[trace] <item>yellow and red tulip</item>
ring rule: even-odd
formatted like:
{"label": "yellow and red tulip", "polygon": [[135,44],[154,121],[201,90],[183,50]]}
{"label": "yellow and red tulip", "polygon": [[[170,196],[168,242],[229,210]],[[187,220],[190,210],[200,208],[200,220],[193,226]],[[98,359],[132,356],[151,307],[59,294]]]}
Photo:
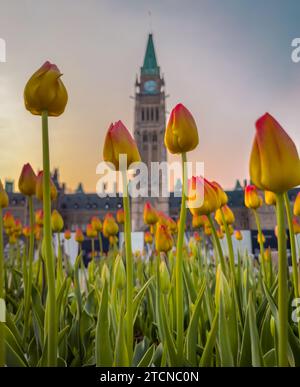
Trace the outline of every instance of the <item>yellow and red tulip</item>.
{"label": "yellow and red tulip", "polygon": [[166,253],[171,250],[171,249],[173,245],[173,240],[167,226],[163,224],[158,224],[156,229],[155,242],[155,246],[157,251],[160,252],[164,252]]}
{"label": "yellow and red tulip", "polygon": [[144,223],[148,225],[153,225],[157,223],[158,219],[158,215],[156,209],[152,206],[150,202],[147,201],[144,206],[143,219],[144,217]]}
{"label": "yellow and red tulip", "polygon": [[298,192],[298,193],[295,200],[293,208],[293,212],[295,216],[300,216],[300,192]]}
{"label": "yellow and red tulip", "polygon": [[125,218],[125,213],[123,208],[121,208],[117,211],[116,218],[118,223],[120,224],[124,224]]}
{"label": "yellow and red tulip", "polygon": [[235,230],[234,234],[236,239],[237,240],[241,241],[243,238],[243,236],[240,230]]}
{"label": "yellow and red tulip", "polygon": [[91,224],[94,230],[96,230],[98,233],[102,231],[103,226],[101,221],[98,216],[93,216],[91,220]]}
{"label": "yellow and red tulip", "polygon": [[263,202],[261,197],[259,196],[257,191],[257,187],[253,185],[247,185],[245,189],[244,199],[245,205],[248,208],[256,210],[257,209],[262,206]]}
{"label": "yellow and red tulip", "polygon": [[21,193],[27,196],[31,196],[35,195],[36,191],[36,183],[37,177],[30,164],[28,163],[23,166],[21,174],[19,179],[18,186]]}
{"label": "yellow and red tulip", "polygon": [[215,214],[215,218],[218,224],[221,226],[223,225],[223,219],[221,211],[223,212],[226,223],[229,225],[233,224],[235,220],[234,214],[232,210],[230,209],[228,205],[226,205],[221,208],[223,209],[217,209],[216,213]]}
{"label": "yellow and red tulip", "polygon": [[275,206],[276,204],[276,196],[273,192],[269,191],[265,191],[265,201],[266,205],[271,205]]}
{"label": "yellow and red tulip", "polygon": [[0,179],[0,208],[4,208],[8,206],[9,202],[8,194],[7,193],[4,188],[2,183]]}
{"label": "yellow and red tulip", "polygon": [[56,233],[61,232],[64,226],[64,222],[62,217],[58,211],[54,209],[51,215],[51,223],[52,231]]}
{"label": "yellow and red tulip", "polygon": [[64,239],[69,240],[71,239],[71,231],[68,229],[66,229],[64,233]]}
{"label": "yellow and red tulip", "polygon": [[152,232],[146,231],[144,235],[144,239],[145,243],[150,244],[152,244],[153,240],[153,237],[151,233]]}
{"label": "yellow and red tulip", "polygon": [[193,215],[207,215],[217,210],[221,205],[217,190],[208,180],[202,177],[198,177],[193,176],[188,183],[188,204],[190,211]]}
{"label": "yellow and red tulip", "polygon": [[[42,201],[43,199],[43,171],[40,171],[38,174],[36,181],[36,197],[40,200]],[[56,200],[57,196],[57,190],[55,185],[51,178],[50,179],[50,193],[51,199],[52,201]]]}
{"label": "yellow and red tulip", "polygon": [[79,244],[83,243],[84,240],[84,236],[82,230],[79,228],[77,228],[75,234],[75,241],[79,243]]}

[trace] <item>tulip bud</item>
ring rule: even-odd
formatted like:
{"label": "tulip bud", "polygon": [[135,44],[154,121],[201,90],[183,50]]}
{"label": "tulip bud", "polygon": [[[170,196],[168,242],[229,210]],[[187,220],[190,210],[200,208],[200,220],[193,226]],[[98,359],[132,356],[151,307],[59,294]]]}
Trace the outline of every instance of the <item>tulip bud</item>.
{"label": "tulip bud", "polygon": [[36,211],[35,214],[35,223],[40,226],[44,225],[43,224],[43,220],[44,214],[43,216],[43,211],[44,210],[40,209]]}
{"label": "tulip bud", "polygon": [[159,252],[163,252],[167,253],[172,248],[173,244],[173,240],[171,235],[166,225],[162,224],[158,224],[156,229],[155,242],[155,246],[157,251]]}
{"label": "tulip bud", "polygon": [[224,234],[222,228],[221,228],[217,230],[217,235],[219,239],[223,239],[224,238]]}
{"label": "tulip bud", "polygon": [[79,244],[83,243],[84,239],[84,236],[81,229],[79,228],[77,228],[75,234],[75,241],[79,243]]}
{"label": "tulip bud", "polygon": [[231,209],[226,205],[221,208],[223,209],[219,209],[216,211],[215,218],[216,220],[219,225],[223,225],[223,219],[221,211],[222,211],[226,222],[228,225],[234,223],[235,219],[234,215]]}
{"label": "tulip bud", "polygon": [[117,234],[119,230],[118,224],[116,222],[112,214],[111,213],[107,213],[104,220],[103,225],[103,233],[105,237],[113,236]]}
{"label": "tulip bud", "polygon": [[5,191],[1,181],[0,179],[0,208],[4,208],[8,206],[9,202],[9,200],[7,192]]}
{"label": "tulip bud", "polygon": [[204,228],[204,234],[207,236],[211,236],[212,234],[212,230],[211,226],[207,225],[205,225]]}
{"label": "tulip bud", "polygon": [[153,240],[152,234],[148,231],[146,231],[144,237],[145,243],[152,244]]}
{"label": "tulip bud", "polygon": [[151,203],[147,201],[144,206],[144,210],[143,215],[144,219],[144,223],[148,225],[152,225],[157,223],[158,219],[158,215],[156,210],[152,207]]}
{"label": "tulip bud", "polygon": [[120,255],[119,254],[116,258],[114,266],[114,278],[117,289],[121,290],[125,288],[126,284],[126,274],[124,264],[122,259]]}
{"label": "tulip bud", "polygon": [[197,177],[193,176],[188,183],[188,201],[187,201],[190,211],[194,215],[207,215],[217,210],[221,205],[219,197],[216,190],[212,184],[206,179],[201,177]]}
{"label": "tulip bud", "polygon": [[270,321],[270,331],[273,338],[275,338],[276,329],[275,320],[273,316],[271,314]]}
{"label": "tulip bud", "polygon": [[113,246],[118,242],[118,237],[115,235],[110,235],[109,238],[109,243],[112,247]]}
{"label": "tulip bud", "polygon": [[204,222],[201,216],[202,215],[199,215],[195,214],[194,216],[193,214],[192,221],[192,227],[195,228],[199,228],[203,226],[204,224]]}
{"label": "tulip bud", "polygon": [[124,224],[125,218],[125,216],[124,209],[122,208],[118,210],[116,216],[117,222],[120,224]]}
{"label": "tulip bud", "polygon": [[173,109],[171,113],[165,133],[165,144],[170,153],[175,154],[179,154],[191,151],[196,148],[199,142],[198,133],[197,127],[194,119],[192,115],[187,108],[185,108],[182,104],[178,104]]}
{"label": "tulip bud", "polygon": [[299,223],[297,218],[295,217],[294,216],[292,221],[293,223],[293,230],[295,235],[300,234],[300,223]]}
{"label": "tulip bud", "polygon": [[91,220],[91,224],[94,230],[96,230],[98,233],[102,231],[102,223],[100,219],[97,216],[93,216]]}
{"label": "tulip bud", "polygon": [[285,192],[294,187],[300,184],[300,162],[296,146],[292,140],[276,120],[269,114],[267,113],[256,122],[256,133],[250,159],[250,177],[254,184],[260,189],[271,191],[275,193],[280,193]]}
{"label": "tulip bud", "polygon": [[27,196],[32,196],[35,194],[36,190],[36,181],[37,177],[29,163],[28,163],[23,166],[23,167],[19,180],[18,186],[21,193]]}
{"label": "tulip bud", "polygon": [[265,203],[268,205],[274,205],[275,207],[276,203],[276,196],[273,192],[269,191],[265,191]]}
{"label": "tulip bud", "polygon": [[247,185],[245,189],[245,206],[248,208],[257,210],[262,204],[262,200],[260,196],[258,195],[257,188],[253,185]]}
{"label": "tulip bud", "polygon": [[[40,171],[38,174],[36,181],[36,197],[40,200],[42,201],[43,199],[43,171]],[[57,190],[55,184],[54,184],[52,179],[50,177],[50,191],[51,201],[52,201],[56,200],[57,196]]]}
{"label": "tulip bud", "polygon": [[296,216],[300,216],[300,192],[298,192],[298,193],[295,200],[293,210],[294,215]]}
{"label": "tulip bud", "polygon": [[24,226],[22,231],[25,238],[29,238],[31,231],[31,230],[30,226]]}
{"label": "tulip bud", "polygon": [[137,145],[135,141],[131,135],[128,130],[120,120],[116,124],[111,124],[106,135],[105,141],[103,149],[103,157],[104,161],[112,163],[115,166],[116,170],[120,170],[119,159],[120,155],[127,155],[127,170],[131,163],[140,162],[141,160]]}
{"label": "tulip bud", "polygon": [[243,238],[243,236],[240,230],[235,230],[235,236],[236,240],[237,240],[241,241]]}
{"label": "tulip bud", "polygon": [[13,216],[10,211],[8,211],[4,214],[3,219],[3,224],[4,228],[10,230],[10,229],[13,230],[15,226],[15,220]]}
{"label": "tulip bud", "polygon": [[56,65],[46,61],[42,67],[33,74],[25,86],[24,94],[25,108],[35,115],[42,115],[42,111],[47,111],[49,116],[59,116],[64,112],[68,97],[67,92],[61,78],[62,75]]}
{"label": "tulip bud", "polygon": [[86,234],[88,238],[92,238],[92,239],[97,237],[97,231],[93,228],[92,224],[88,224],[86,228]]}
{"label": "tulip bud", "polygon": [[160,281],[161,289],[162,293],[166,294],[169,292],[171,285],[170,281],[170,277],[168,269],[166,265],[165,261],[161,261],[159,268],[160,274]]}
{"label": "tulip bud", "polygon": [[62,217],[57,210],[53,210],[52,214],[51,215],[51,223],[52,231],[55,232],[61,232],[63,228],[64,224],[63,218]]}
{"label": "tulip bud", "polygon": [[269,262],[271,259],[271,250],[269,246],[266,250],[265,248],[264,256],[264,260],[267,262]]}
{"label": "tulip bud", "polygon": [[65,241],[66,240],[70,240],[71,238],[71,232],[68,228],[66,231],[65,229],[64,236]]}
{"label": "tulip bud", "polygon": [[101,278],[102,286],[105,282],[109,283],[110,279],[110,273],[108,267],[106,263],[104,263],[104,264],[101,271]]}
{"label": "tulip bud", "polygon": [[43,231],[42,227],[41,227],[38,225],[36,225],[34,229],[34,235],[36,240],[39,241],[41,240],[42,236],[42,229]]}
{"label": "tulip bud", "polygon": [[194,238],[196,242],[200,242],[201,241],[201,237],[199,233],[195,231],[193,234],[193,238]]}

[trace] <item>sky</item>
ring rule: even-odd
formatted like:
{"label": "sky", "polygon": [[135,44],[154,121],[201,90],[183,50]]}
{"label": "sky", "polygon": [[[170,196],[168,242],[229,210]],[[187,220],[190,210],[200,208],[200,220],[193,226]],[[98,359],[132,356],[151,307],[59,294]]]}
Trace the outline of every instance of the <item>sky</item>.
{"label": "sky", "polygon": [[129,129],[133,130],[134,101],[129,97],[133,95],[135,78],[143,61],[148,33],[153,32],[157,59],[166,82],[168,112],[180,101],[192,112],[198,126],[199,147],[188,155],[188,160],[205,162],[205,177],[219,181],[227,190],[234,187],[236,179],[248,178],[248,162],[255,130],[255,121],[267,111],[279,121],[300,149],[300,63],[293,63],[291,41],[300,35],[300,2],[296,0],[184,0],[16,0],[0,0],[0,37],[6,41],[6,63],[0,63],[0,178],[17,180],[23,164],[29,161],[36,170],[42,168],[41,133],[40,117],[31,115],[24,107],[23,96],[24,87],[31,74],[47,60],[56,63],[63,74],[63,81],[69,93],[69,101],[65,113],[60,117],[50,119],[50,140],[51,168],[59,167],[61,180],[73,191],[81,181],[87,192],[95,192],[97,181],[96,166],[102,159],[103,140],[110,123],[121,119]]}

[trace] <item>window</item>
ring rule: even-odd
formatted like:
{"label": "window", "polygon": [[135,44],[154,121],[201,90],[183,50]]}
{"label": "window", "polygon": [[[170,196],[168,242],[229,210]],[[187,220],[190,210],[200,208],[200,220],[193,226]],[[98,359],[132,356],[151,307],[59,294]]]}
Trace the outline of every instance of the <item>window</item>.
{"label": "window", "polygon": [[146,120],[149,121],[149,108],[147,108],[146,111]]}
{"label": "window", "polygon": [[153,133],[152,139],[153,143],[157,143],[157,134],[155,133]]}
{"label": "window", "polygon": [[150,110],[151,114],[151,121],[155,120],[154,119],[154,110],[152,106]]}
{"label": "window", "polygon": [[122,204],[120,203],[118,203],[117,206],[117,208],[120,208],[118,209],[122,208]]}
{"label": "window", "polygon": [[156,106],[155,111],[156,121],[159,121],[159,108],[157,107]]}
{"label": "window", "polygon": [[148,140],[148,136],[146,131],[143,135],[143,142],[147,142]]}
{"label": "window", "polygon": [[144,108],[142,108],[141,113],[141,120],[144,121],[145,119],[145,113]]}
{"label": "window", "polygon": [[105,209],[109,209],[109,204],[107,202],[105,205]]}

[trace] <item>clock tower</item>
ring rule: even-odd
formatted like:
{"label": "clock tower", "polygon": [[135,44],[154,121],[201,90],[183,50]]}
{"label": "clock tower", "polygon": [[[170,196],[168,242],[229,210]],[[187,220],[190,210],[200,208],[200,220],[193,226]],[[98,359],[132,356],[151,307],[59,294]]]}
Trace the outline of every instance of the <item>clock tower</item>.
{"label": "clock tower", "polygon": [[164,143],[164,137],[166,122],[164,79],[160,73],[160,68],[157,63],[152,34],[149,34],[143,65],[140,70],[140,75],[137,79],[135,85],[134,137],[138,146],[142,161],[148,166],[148,197],[142,197],[132,198],[132,225],[134,231],[139,231],[145,228],[143,221],[143,211],[145,202],[149,200],[157,210],[162,211],[168,214],[169,210],[169,197],[162,197],[162,184],[167,184],[167,173],[160,174],[159,185],[159,197],[151,198],[151,162],[167,162],[167,155]]}

